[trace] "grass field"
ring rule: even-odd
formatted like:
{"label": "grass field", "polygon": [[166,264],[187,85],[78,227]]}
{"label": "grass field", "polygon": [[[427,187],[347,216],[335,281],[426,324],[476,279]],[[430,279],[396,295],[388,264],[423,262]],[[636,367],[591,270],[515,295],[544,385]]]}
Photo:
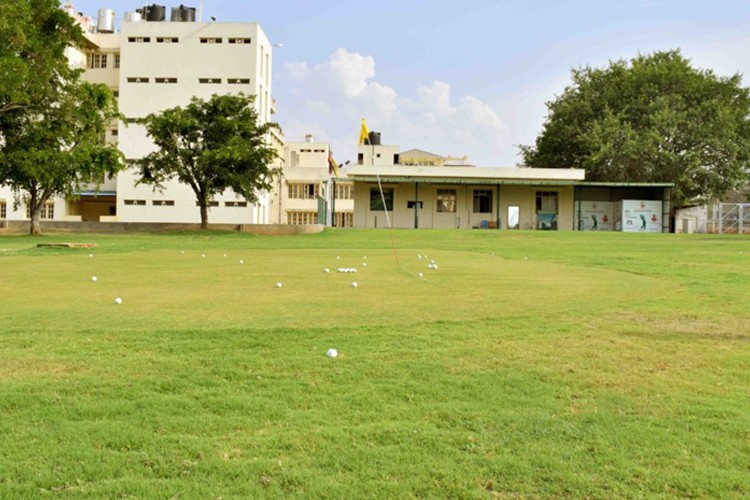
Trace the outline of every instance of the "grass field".
{"label": "grass field", "polygon": [[[0,236],[0,498],[219,498],[280,497],[316,498],[663,497],[750,497],[750,239],[734,236],[667,235],[469,231],[395,231],[395,252],[387,231],[338,231],[295,237],[265,237],[228,233],[26,236]],[[37,242],[95,242],[95,249],[36,248]],[[357,274],[335,272],[341,267],[356,267]],[[340,351],[336,359],[325,357],[329,347]]]}

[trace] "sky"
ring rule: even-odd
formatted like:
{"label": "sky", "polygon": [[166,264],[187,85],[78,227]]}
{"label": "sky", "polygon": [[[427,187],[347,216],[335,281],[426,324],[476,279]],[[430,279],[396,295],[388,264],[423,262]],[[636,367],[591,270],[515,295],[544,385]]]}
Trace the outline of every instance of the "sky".
{"label": "sky", "polygon": [[[383,0],[379,2],[332,0],[270,0],[264,1],[204,0],[203,21],[215,16],[218,22],[258,22],[274,45],[272,90],[276,101],[276,119],[288,141],[302,141],[309,132],[319,141],[329,142],[338,162],[355,161],[361,120],[365,117],[370,130],[380,132],[383,144],[398,145],[402,151],[415,148],[446,156],[466,156],[474,165],[490,167],[512,167],[521,162],[517,146],[533,144],[547,117],[546,104],[569,85],[571,69],[585,66],[602,67],[613,61],[661,50],[680,49],[696,68],[711,70],[720,76],[744,74],[743,84],[750,87],[750,0],[548,0]],[[136,0],[73,0],[76,9],[95,18],[98,8],[114,8],[118,24],[124,13],[150,3]],[[187,0],[184,5],[198,7],[198,0]],[[161,2],[169,9],[180,4]]]}

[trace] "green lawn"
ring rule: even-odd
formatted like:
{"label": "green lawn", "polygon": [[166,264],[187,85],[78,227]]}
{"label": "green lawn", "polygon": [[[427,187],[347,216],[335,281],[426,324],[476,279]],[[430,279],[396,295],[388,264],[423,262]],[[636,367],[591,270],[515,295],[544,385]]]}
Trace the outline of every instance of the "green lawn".
{"label": "green lawn", "polygon": [[[298,237],[265,237],[228,233],[25,236],[0,236],[0,498],[201,498],[296,497],[300,498],[527,497],[750,497],[750,239],[740,236],[464,231],[394,231],[395,251],[387,231],[338,230]],[[95,249],[36,248],[37,242],[96,242]],[[336,359],[325,357],[329,347],[340,351]],[[356,274],[335,271],[355,266]]]}

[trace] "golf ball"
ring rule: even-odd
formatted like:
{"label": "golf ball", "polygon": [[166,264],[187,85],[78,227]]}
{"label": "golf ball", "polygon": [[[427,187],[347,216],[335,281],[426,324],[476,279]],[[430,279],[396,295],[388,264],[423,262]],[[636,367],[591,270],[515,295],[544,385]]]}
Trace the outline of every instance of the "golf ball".
{"label": "golf ball", "polygon": [[324,268],[324,272],[326,273],[330,273],[330,269],[328,268]]}
{"label": "golf ball", "polygon": [[363,262],[362,265],[362,267],[367,267],[367,263],[365,262]]}
{"label": "golf ball", "polygon": [[240,260],[239,262],[240,264],[244,264],[244,260]]}
{"label": "golf ball", "polygon": [[283,286],[281,282],[277,282],[276,285],[277,288],[281,288]]}
{"label": "golf ball", "polygon": [[96,276],[92,276],[91,280],[93,281],[91,282],[95,282],[97,281],[97,277]]}
{"label": "golf ball", "polygon": [[358,287],[358,283],[357,282],[353,282],[352,285],[353,288],[357,288]]}
{"label": "golf ball", "polygon": [[118,297],[115,298],[115,303],[117,304],[121,304],[122,302],[122,298]]}
{"label": "golf ball", "polygon": [[336,349],[329,349],[327,352],[327,356],[330,358],[334,358],[337,357],[338,353]]}
{"label": "golf ball", "polygon": [[421,278],[423,277],[423,273],[419,272],[421,273],[418,273],[418,277]]}
{"label": "golf ball", "polygon": [[201,255],[203,259],[204,258],[207,256],[204,254]]}

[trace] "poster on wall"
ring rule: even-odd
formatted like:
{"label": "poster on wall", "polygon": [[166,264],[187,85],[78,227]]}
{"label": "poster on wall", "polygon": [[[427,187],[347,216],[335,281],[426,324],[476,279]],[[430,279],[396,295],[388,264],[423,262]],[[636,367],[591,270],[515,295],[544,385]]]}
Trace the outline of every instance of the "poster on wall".
{"label": "poster on wall", "polygon": [[582,201],[579,203],[578,220],[578,230],[585,231],[611,231],[614,227],[614,203],[610,202],[598,202]]}
{"label": "poster on wall", "polygon": [[621,230],[624,232],[639,232],[662,233],[662,201],[638,200],[621,200]]}

